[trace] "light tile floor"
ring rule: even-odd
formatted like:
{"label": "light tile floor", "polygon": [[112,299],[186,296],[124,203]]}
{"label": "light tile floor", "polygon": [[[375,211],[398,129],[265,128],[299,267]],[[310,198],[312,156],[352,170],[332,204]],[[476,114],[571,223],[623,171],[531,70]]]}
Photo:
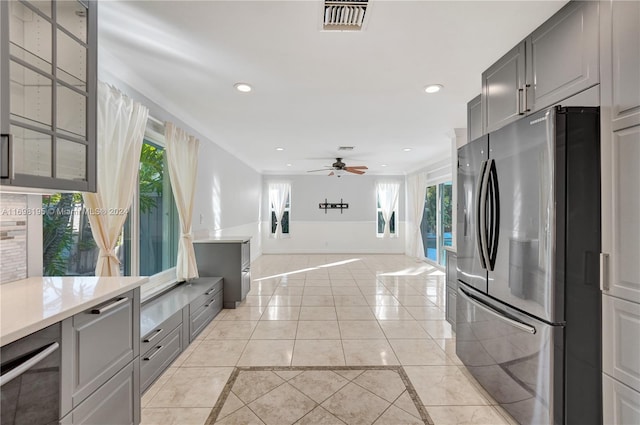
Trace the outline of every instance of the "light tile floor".
{"label": "light tile floor", "polygon": [[[142,397],[142,424],[147,425],[203,425],[236,366],[358,366],[399,365],[403,367],[434,424],[508,424],[514,422],[480,386],[456,357],[454,334],[444,318],[445,283],[443,272],[427,264],[402,255],[263,255],[252,264],[252,288],[246,300],[237,309],[223,310],[160,378],[149,389]],[[250,403],[238,410],[239,423],[251,423],[259,408],[253,410]],[[313,414],[322,419],[326,412],[319,410]],[[281,398],[287,394],[272,394]],[[355,398],[352,408],[357,409]]]}

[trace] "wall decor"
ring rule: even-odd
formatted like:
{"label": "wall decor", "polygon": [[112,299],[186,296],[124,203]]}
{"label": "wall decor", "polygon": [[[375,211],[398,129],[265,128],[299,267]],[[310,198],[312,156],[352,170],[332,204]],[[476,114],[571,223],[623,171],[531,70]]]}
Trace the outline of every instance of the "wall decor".
{"label": "wall decor", "polygon": [[349,208],[349,204],[348,203],[344,203],[342,197],[339,203],[328,203],[326,197],[324,203],[319,203],[319,208],[325,210],[325,214],[326,214],[328,209],[340,209],[342,215],[343,209],[347,209]]}

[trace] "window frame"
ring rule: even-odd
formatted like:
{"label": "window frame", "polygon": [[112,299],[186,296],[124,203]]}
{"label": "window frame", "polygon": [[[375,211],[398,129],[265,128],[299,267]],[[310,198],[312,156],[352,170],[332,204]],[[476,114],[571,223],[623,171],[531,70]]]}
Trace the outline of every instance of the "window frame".
{"label": "window frame", "polygon": [[[376,186],[376,238],[384,238],[384,219],[382,213],[382,209],[380,205],[378,188]],[[390,237],[395,238],[399,237],[398,226],[397,228],[398,222],[397,218],[398,216],[399,201],[395,207],[391,215],[390,220]],[[379,232],[381,221],[382,223],[382,232]]]}
{"label": "window frame", "polygon": [[[140,195],[139,186],[139,172],[136,176],[136,182],[128,218],[123,227],[123,233],[130,238],[128,255],[129,269],[130,276],[140,276],[140,204],[139,199]],[[168,268],[148,277],[148,282],[143,287],[146,295],[143,298],[150,296],[176,283],[176,266]],[[149,117],[143,138],[143,143],[150,143],[166,150],[166,141],[164,135],[157,130],[164,130],[164,123],[162,126],[150,117]],[[42,243],[40,243],[29,254],[37,255],[39,258],[43,258],[44,250]],[[176,217],[171,217],[176,220],[178,224],[178,238],[180,233],[179,224],[179,218],[176,213]],[[165,177],[170,188],[169,173],[167,168]],[[39,220],[41,234],[44,230],[42,220]],[[170,192],[173,203],[175,204],[175,199],[172,190]],[[39,196],[39,201],[42,206],[42,196]]]}
{"label": "window frame", "polygon": [[[286,233],[284,227],[282,230],[282,237],[286,238],[290,237],[291,231],[291,202],[292,196],[290,187],[287,200],[283,214],[283,222],[284,220],[284,216],[288,215],[287,222],[286,220],[287,226]],[[276,219],[275,216],[275,211],[272,201],[268,200],[269,206],[270,237],[273,238],[275,237],[275,231],[274,227]]]}
{"label": "window frame", "polygon": [[[453,200],[453,181],[450,176],[448,176],[434,180],[429,181],[425,190],[423,205],[426,210],[427,196],[430,187],[435,187],[436,191],[435,195],[436,203],[436,212],[435,210],[436,220],[435,226],[436,234],[436,259],[434,260],[428,257],[428,246],[424,242],[424,236],[421,229],[421,236],[423,240],[424,257],[426,261],[438,266],[444,267],[446,255],[444,255],[444,243],[443,212],[444,196],[443,192],[444,186],[448,184],[451,185],[452,194],[451,195]],[[452,234],[453,237],[453,203],[451,204]],[[425,220],[425,216],[423,214],[423,221]],[[419,227],[423,227],[421,223]]]}

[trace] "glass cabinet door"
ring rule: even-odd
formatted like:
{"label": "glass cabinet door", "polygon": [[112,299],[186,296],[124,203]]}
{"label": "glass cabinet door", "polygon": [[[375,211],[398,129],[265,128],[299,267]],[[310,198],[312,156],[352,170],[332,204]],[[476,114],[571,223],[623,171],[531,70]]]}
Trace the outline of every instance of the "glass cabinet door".
{"label": "glass cabinet door", "polygon": [[16,186],[87,191],[95,190],[96,55],[96,3],[92,1],[4,1],[0,1],[0,48],[3,73],[0,83],[2,90],[9,93],[8,99],[2,99],[0,111],[0,125],[2,132],[2,183]]}

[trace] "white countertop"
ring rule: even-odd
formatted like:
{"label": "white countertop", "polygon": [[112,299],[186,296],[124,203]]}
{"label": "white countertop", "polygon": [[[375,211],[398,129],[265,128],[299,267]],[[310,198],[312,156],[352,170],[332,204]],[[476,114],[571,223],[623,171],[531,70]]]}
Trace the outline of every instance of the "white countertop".
{"label": "white countertop", "polygon": [[33,277],[0,285],[0,347],[5,345],[107,300],[137,287],[148,281],[148,277]]}
{"label": "white countertop", "polygon": [[198,239],[193,241],[193,243],[243,243],[249,241],[251,238],[251,236],[218,236],[214,237],[211,237],[203,239]]}

